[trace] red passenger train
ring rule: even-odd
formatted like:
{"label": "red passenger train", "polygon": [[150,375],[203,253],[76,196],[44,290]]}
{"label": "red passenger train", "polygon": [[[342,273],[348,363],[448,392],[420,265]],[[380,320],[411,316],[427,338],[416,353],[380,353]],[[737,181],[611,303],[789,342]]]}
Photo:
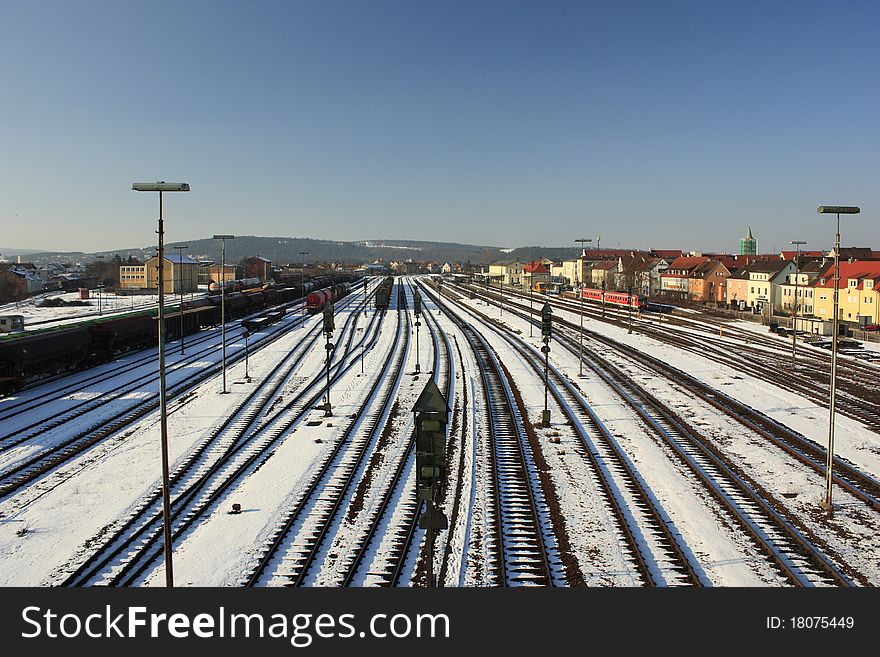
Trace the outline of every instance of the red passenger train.
{"label": "red passenger train", "polygon": [[647,303],[647,299],[644,295],[631,294],[624,292],[605,291],[597,289],[587,288],[583,288],[582,293],[584,299],[601,303],[604,294],[605,303],[610,305],[630,307],[639,310],[645,310]]}

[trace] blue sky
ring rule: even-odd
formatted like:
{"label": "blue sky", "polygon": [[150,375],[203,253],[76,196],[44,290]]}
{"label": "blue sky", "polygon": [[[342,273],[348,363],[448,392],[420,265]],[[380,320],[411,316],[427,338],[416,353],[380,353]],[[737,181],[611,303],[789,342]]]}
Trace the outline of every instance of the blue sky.
{"label": "blue sky", "polygon": [[880,2],[719,2],[405,1],[172,2],[0,0],[0,246],[90,251],[149,245],[155,241],[156,196],[129,191],[132,181],[187,181],[193,192],[168,196],[165,215],[168,240],[196,239],[220,232],[349,240],[374,238],[423,239],[509,246],[562,245],[599,234],[606,246],[734,250],[750,221],[762,252],[800,238],[821,249],[833,242],[833,222],[815,212],[819,204],[859,204],[863,214],[844,220],[843,243],[880,247],[875,228],[880,204],[880,38]]}

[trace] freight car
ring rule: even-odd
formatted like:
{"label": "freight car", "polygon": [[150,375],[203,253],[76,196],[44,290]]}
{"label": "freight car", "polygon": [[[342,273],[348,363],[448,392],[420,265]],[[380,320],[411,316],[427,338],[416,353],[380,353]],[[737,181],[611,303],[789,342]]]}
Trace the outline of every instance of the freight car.
{"label": "freight car", "polygon": [[376,291],[375,295],[374,304],[377,309],[387,309],[389,305],[393,284],[393,277],[386,277],[380,284]]}
{"label": "freight car", "polygon": [[249,319],[242,321],[242,326],[247,330],[251,332],[258,331],[281,320],[284,317],[285,313],[282,309],[281,311],[273,311],[259,317]]}
{"label": "freight car", "polygon": [[327,302],[335,302],[350,293],[351,287],[349,283],[341,283],[309,293],[306,298],[306,308],[310,313],[314,314],[322,311]]}
{"label": "freight car", "polygon": [[[260,278],[243,278],[245,279],[240,279],[225,281],[224,285],[227,292],[233,291],[234,292],[240,291],[244,289],[254,288],[260,286]],[[211,282],[208,289],[212,292],[221,292],[221,284],[217,282]]]}
{"label": "freight car", "polygon": [[85,324],[56,331],[49,331],[0,341],[0,392],[5,394],[21,388],[28,379],[42,378],[67,371],[74,371],[89,366],[93,360],[91,346],[92,337]]}

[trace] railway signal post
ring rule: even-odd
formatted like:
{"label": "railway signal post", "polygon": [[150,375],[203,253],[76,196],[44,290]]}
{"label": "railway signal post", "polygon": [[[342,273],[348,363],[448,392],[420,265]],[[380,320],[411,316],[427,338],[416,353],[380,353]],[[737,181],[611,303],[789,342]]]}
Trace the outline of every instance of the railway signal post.
{"label": "railway signal post", "polygon": [[166,582],[166,587],[173,587],[172,539],[170,513],[170,489],[165,371],[164,336],[164,247],[163,192],[187,192],[191,190],[187,183],[168,183],[161,181],[155,183],[133,183],[132,191],[159,191],[158,247],[158,336],[159,378],[160,422],[162,471],[163,527],[163,542]]}
{"label": "railway signal post", "polygon": [[552,334],[552,309],[547,301],[542,309],[542,335],[543,345],[541,349],[545,357],[545,362],[544,381],[545,385],[544,406],[542,417],[542,424],[545,428],[550,426],[550,412],[548,408],[548,383],[549,355],[550,349],[549,344]]}
{"label": "railway signal post", "polygon": [[335,329],[334,318],[334,310],[332,302],[327,301],[323,313],[323,329],[326,339],[326,343],[325,347],[326,353],[326,400],[324,417],[328,417],[332,416],[330,396],[330,374],[331,356],[334,346],[331,341],[332,335]]}
{"label": "railway signal post", "polygon": [[433,378],[429,378],[414,406],[416,433],[416,474],[417,500],[426,502],[426,511],[419,519],[419,526],[427,532],[428,587],[434,587],[434,535],[436,531],[448,528],[448,521],[445,515],[435,507],[436,500],[446,469],[446,431],[449,411],[448,402],[437,386]]}
{"label": "railway signal post", "polygon": [[415,372],[416,374],[420,373],[419,350],[419,334],[421,310],[421,302],[422,302],[420,293],[417,288],[414,292],[414,306],[415,324],[416,346],[416,361]]}
{"label": "railway signal post", "polygon": [[[606,280],[607,279],[603,278],[602,287],[602,318],[605,318],[605,305],[606,285]],[[607,276],[607,271],[606,274]]]}
{"label": "railway signal post", "polygon": [[529,319],[530,337],[533,337],[533,286],[530,276],[529,295],[530,308]]}
{"label": "railway signal post", "polygon": [[244,332],[245,344],[245,364],[246,368],[245,377],[247,383],[251,383],[251,379],[249,376],[249,361],[248,357],[249,353],[248,344],[249,332],[246,328]]}
{"label": "railway signal post", "polygon": [[499,304],[500,312],[500,316],[503,316],[503,300],[504,302],[503,293],[503,274],[500,279],[500,297]]}
{"label": "railway signal post", "polygon": [[632,305],[633,301],[632,294],[632,286],[628,286],[628,304],[627,302],[628,309],[628,334],[632,334]]}

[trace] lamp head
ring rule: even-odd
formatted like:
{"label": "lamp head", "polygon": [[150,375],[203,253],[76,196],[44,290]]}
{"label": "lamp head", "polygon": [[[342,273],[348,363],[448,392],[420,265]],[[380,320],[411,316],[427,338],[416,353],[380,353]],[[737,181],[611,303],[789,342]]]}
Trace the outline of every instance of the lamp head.
{"label": "lamp head", "polygon": [[155,183],[132,183],[132,190],[136,191],[161,192],[190,192],[190,187],[188,183],[167,183],[164,181],[159,181]]}

